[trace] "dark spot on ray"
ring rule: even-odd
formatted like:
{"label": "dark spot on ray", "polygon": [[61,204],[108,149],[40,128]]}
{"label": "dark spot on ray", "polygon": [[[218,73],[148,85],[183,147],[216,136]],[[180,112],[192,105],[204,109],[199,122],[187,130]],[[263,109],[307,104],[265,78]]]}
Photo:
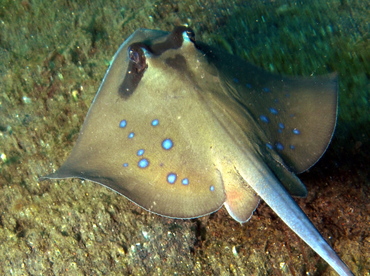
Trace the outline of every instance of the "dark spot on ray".
{"label": "dark spot on ray", "polygon": [[177,55],[173,58],[167,58],[165,61],[167,65],[176,70],[180,72],[184,72],[188,71],[187,68],[187,63],[185,57],[181,55]]}

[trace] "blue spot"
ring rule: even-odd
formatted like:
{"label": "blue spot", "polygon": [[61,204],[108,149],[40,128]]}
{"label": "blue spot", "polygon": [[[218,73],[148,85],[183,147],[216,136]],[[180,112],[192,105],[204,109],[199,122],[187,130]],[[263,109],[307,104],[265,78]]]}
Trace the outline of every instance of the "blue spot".
{"label": "blue spot", "polygon": [[278,125],[280,129],[284,129],[285,127],[286,126],[282,123],[278,123]]}
{"label": "blue spot", "polygon": [[120,128],[125,128],[127,124],[127,121],[126,120],[122,120],[119,125]]}
{"label": "blue spot", "polygon": [[265,87],[261,89],[265,92],[270,92],[270,89],[266,87]]}
{"label": "blue spot", "polygon": [[261,121],[265,123],[269,123],[270,122],[268,117],[264,115],[262,115],[259,117]]}
{"label": "blue spot", "polygon": [[274,100],[274,103],[278,103],[279,101],[276,97]]}
{"label": "blue spot", "polygon": [[300,131],[297,129],[295,128],[292,130],[293,134],[298,135],[300,134]]}
{"label": "blue spot", "polygon": [[283,131],[283,130],[279,128],[278,131],[278,133],[282,133]]}
{"label": "blue spot", "polygon": [[128,167],[128,163],[124,163],[123,166],[124,167]]}
{"label": "blue spot", "polygon": [[294,145],[290,145],[289,148],[293,150],[295,149],[295,146]]}
{"label": "blue spot", "polygon": [[278,142],[275,144],[276,148],[276,149],[281,150],[285,149],[284,148],[284,146],[280,143]]}
{"label": "blue spot", "polygon": [[183,178],[185,179],[182,179],[181,183],[184,185],[188,185],[189,183],[189,182],[188,178]]}
{"label": "blue spot", "polygon": [[140,156],[142,156],[144,154],[145,150],[143,149],[141,149],[137,151],[137,155]]}
{"label": "blue spot", "polygon": [[209,186],[211,187],[209,188],[212,193],[215,189],[216,188],[212,185],[213,186]]}
{"label": "blue spot", "polygon": [[239,79],[237,78],[233,78],[233,80],[235,83],[239,83]]}
{"label": "blue spot", "polygon": [[157,126],[159,124],[159,120],[158,119],[154,119],[151,123],[152,126]]}
{"label": "blue spot", "polygon": [[288,93],[284,95],[286,96],[284,97],[289,98],[290,96],[290,94]]}
{"label": "blue spot", "polygon": [[278,114],[278,110],[274,108],[269,108],[270,113],[275,114],[273,115],[277,115]]}
{"label": "blue spot", "polygon": [[149,166],[149,162],[148,159],[142,158],[144,159],[142,159],[138,162],[138,166],[141,168],[145,168]]}
{"label": "blue spot", "polygon": [[128,138],[130,139],[134,137],[135,136],[134,132],[130,132],[132,133],[129,133]]}
{"label": "blue spot", "polygon": [[247,83],[246,86],[247,88],[251,89],[252,87],[252,85]]}
{"label": "blue spot", "polygon": [[272,144],[268,143],[266,143],[266,147],[271,150],[272,148],[273,150],[273,148]]}
{"label": "blue spot", "polygon": [[162,146],[165,150],[168,150],[172,148],[173,147],[173,143],[171,139],[165,139],[164,141],[163,139]]}
{"label": "blue spot", "polygon": [[167,179],[168,183],[173,184],[174,184],[177,178],[177,175],[174,173],[170,173],[167,175]]}

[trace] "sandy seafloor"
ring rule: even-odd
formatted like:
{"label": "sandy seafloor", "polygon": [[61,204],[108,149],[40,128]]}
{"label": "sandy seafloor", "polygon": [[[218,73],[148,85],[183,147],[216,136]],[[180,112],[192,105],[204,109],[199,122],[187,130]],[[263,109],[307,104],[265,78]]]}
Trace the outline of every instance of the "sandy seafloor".
{"label": "sandy seafloor", "polygon": [[336,275],[334,271],[302,241],[263,203],[259,206],[251,220],[243,225],[238,224],[223,209],[211,215],[191,220],[168,219],[143,210],[123,197],[97,184],[78,180],[39,182],[37,178],[58,168],[71,151],[87,111],[113,55],[121,43],[137,28],[172,30],[174,25],[187,24],[194,29],[197,39],[222,48],[272,72],[290,75],[319,75],[335,71],[339,73],[340,85],[339,117],[335,135],[326,155],[309,171],[300,176],[310,192],[308,197],[296,200],[322,234],[357,276],[370,275],[370,254],[369,101],[370,53],[369,2],[359,0],[297,1],[123,1],[86,1],[14,1],[0,0],[0,236],[0,275]]}

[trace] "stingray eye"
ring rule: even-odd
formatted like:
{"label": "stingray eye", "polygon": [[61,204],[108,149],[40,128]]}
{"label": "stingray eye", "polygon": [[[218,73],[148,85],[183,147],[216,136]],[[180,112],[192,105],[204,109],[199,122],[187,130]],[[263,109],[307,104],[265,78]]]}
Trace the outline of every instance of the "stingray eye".
{"label": "stingray eye", "polygon": [[187,31],[186,29],[185,33],[190,41],[194,42],[195,40],[195,35],[194,31],[190,28],[187,28]]}
{"label": "stingray eye", "polygon": [[130,49],[129,52],[129,57],[131,61],[137,64],[139,63],[140,57],[138,52],[132,49]]}
{"label": "stingray eye", "polygon": [[145,49],[136,44],[132,44],[128,49],[128,54],[129,58],[135,65],[137,72],[140,72],[146,69],[147,68],[145,52],[144,53]]}

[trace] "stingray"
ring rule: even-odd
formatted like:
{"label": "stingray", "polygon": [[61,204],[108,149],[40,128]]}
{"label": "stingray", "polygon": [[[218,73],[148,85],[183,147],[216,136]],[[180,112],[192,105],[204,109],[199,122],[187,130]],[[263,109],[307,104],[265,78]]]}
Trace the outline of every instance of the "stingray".
{"label": "stingray", "polygon": [[109,188],[149,211],[166,217],[186,219],[200,217],[216,211],[224,205],[234,219],[241,223],[248,221],[262,198],[284,222],[330,265],[339,275],[353,275],[290,196],[304,197],[307,193],[306,188],[296,175],[310,168],[324,153],[332,137],[336,122],[337,110],[337,78],[335,74],[318,77],[286,77],[269,73],[239,58],[195,40],[194,32],[188,27],[177,27],[171,32],[143,29],[136,30],[120,47],[115,55],[89,110],[76,144],[68,158],[57,171],[40,179],[80,178],[92,181]]}

